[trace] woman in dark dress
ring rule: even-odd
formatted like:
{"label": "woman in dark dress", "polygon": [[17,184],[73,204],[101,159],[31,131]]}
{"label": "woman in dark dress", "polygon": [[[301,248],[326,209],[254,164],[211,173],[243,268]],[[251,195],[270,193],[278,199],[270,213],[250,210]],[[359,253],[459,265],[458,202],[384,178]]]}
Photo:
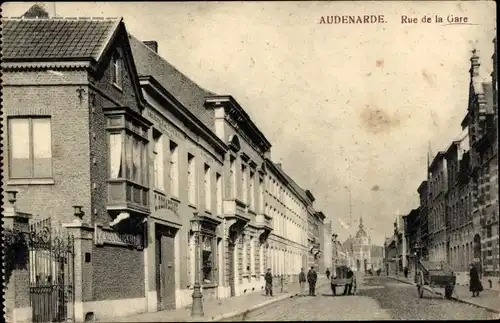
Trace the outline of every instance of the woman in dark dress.
{"label": "woman in dark dress", "polygon": [[483,289],[479,276],[478,272],[474,264],[470,264],[469,269],[470,267],[469,277],[470,275],[469,288],[472,293],[472,297],[474,297],[479,296],[479,292],[483,291]]}

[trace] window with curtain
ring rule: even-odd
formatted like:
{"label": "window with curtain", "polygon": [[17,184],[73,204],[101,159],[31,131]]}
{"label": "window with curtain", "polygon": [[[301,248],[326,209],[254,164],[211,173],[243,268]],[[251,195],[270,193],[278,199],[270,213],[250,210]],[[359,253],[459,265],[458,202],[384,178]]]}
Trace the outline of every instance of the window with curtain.
{"label": "window with curtain", "polygon": [[242,200],[244,203],[248,203],[248,180],[247,169],[246,165],[241,164],[241,171],[242,189]]}
{"label": "window with curtain", "polygon": [[234,198],[236,195],[237,190],[236,189],[236,159],[234,156],[230,156],[230,160],[229,179],[229,188],[228,186],[229,192],[229,196]]}
{"label": "window with curtain", "polygon": [[[147,142],[131,133],[120,131],[122,132],[111,132],[108,134],[109,142],[110,171],[109,175],[110,179],[117,179],[124,178],[143,186],[148,186],[147,171],[147,164],[146,160],[147,152]],[[121,171],[124,164],[125,166],[125,172]],[[125,142],[123,143],[123,138],[125,138]]]}
{"label": "window with curtain", "polygon": [[159,190],[164,191],[164,170],[163,147],[163,137],[161,133],[155,131],[153,134],[154,143],[153,152],[153,163],[154,183],[154,187]]}
{"label": "window with curtain", "polygon": [[10,160],[9,165],[9,178],[14,179],[47,178],[52,178],[52,152],[51,129],[51,121],[50,117],[12,117],[8,119],[8,139]]}
{"label": "window with curtain", "polygon": [[204,181],[205,209],[209,211],[211,211],[211,202],[212,198],[211,191],[211,175],[210,166],[206,164],[204,166]]}
{"label": "window with curtain", "polygon": [[216,192],[217,210],[217,214],[222,216],[222,211],[223,213],[222,206],[223,202],[222,191],[222,176],[218,173],[216,173]]}
{"label": "window with curtain", "polygon": [[250,173],[249,184],[249,189],[250,193],[249,204],[251,209],[255,211],[256,210],[255,205],[255,196],[254,181],[255,179],[254,174],[255,176],[254,172],[251,171]]}
{"label": "window with curtain", "polygon": [[188,163],[188,171],[187,175],[188,189],[188,199],[189,203],[193,205],[196,204],[196,186],[195,159],[193,155],[189,154],[188,155],[187,159]]}
{"label": "window with curtain", "polygon": [[179,178],[178,174],[179,174],[178,151],[178,147],[176,143],[172,141],[171,140],[169,144],[170,156],[170,167],[169,171],[170,183],[170,189],[171,195],[175,197],[179,197]]}

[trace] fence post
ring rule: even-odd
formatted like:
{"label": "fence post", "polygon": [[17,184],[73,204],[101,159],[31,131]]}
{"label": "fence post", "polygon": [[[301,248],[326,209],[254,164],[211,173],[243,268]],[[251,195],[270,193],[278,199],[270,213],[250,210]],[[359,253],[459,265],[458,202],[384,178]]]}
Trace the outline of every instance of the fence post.
{"label": "fence post", "polygon": [[83,222],[79,219],[75,219],[72,223],[63,224],[63,225],[73,237],[74,241],[73,263],[74,287],[73,285],[74,297],[73,317],[75,322],[84,322],[86,314],[84,308],[84,301],[90,301],[92,297],[92,281],[91,277],[93,272],[91,259],[94,228],[88,224]]}
{"label": "fence post", "polygon": [[[14,322],[23,321],[32,321],[32,310],[30,304],[30,300],[29,271],[27,266],[29,265],[27,249],[22,249],[23,255],[19,255],[14,259],[10,259],[13,263],[12,271],[8,273],[9,277],[5,277],[6,280],[5,291],[6,321]],[[4,208],[3,218],[4,224],[4,229],[9,229],[26,234],[29,232],[29,220],[32,214],[22,213],[18,212],[15,204],[17,200],[17,195],[20,191],[13,189],[9,189],[5,191],[9,203],[5,202],[5,195],[3,196]]]}

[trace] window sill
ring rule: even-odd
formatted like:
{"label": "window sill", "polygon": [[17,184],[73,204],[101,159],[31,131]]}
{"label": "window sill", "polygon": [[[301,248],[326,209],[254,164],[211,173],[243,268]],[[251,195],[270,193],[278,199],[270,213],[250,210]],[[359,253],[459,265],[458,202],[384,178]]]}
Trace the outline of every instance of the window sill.
{"label": "window sill", "polygon": [[179,197],[175,196],[171,196],[170,199],[179,203],[181,203],[181,201]]}
{"label": "window sill", "polygon": [[218,284],[216,283],[206,283],[202,284],[202,287],[205,288],[214,288],[218,286]]}
{"label": "window sill", "polygon": [[188,203],[188,206],[193,209],[197,210],[197,208],[194,204],[190,203]]}
{"label": "window sill", "polygon": [[52,178],[42,178],[38,179],[36,178],[32,178],[30,179],[11,179],[7,180],[7,185],[54,185],[55,183],[54,179]]}

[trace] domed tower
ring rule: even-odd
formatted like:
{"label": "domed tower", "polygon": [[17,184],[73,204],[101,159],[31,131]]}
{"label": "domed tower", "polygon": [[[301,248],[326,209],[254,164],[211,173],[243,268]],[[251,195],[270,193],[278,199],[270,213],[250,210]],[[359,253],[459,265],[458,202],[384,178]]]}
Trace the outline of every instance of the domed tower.
{"label": "domed tower", "polygon": [[369,238],[366,232],[365,233],[362,217],[360,217],[358,230],[356,234],[356,239],[357,239],[359,244],[364,245],[368,245],[369,243]]}
{"label": "domed tower", "polygon": [[358,230],[355,237],[359,250],[359,262],[358,271],[360,268],[363,272],[371,268],[371,255],[370,242],[370,238],[364,229],[363,221],[362,217],[360,217]]}

